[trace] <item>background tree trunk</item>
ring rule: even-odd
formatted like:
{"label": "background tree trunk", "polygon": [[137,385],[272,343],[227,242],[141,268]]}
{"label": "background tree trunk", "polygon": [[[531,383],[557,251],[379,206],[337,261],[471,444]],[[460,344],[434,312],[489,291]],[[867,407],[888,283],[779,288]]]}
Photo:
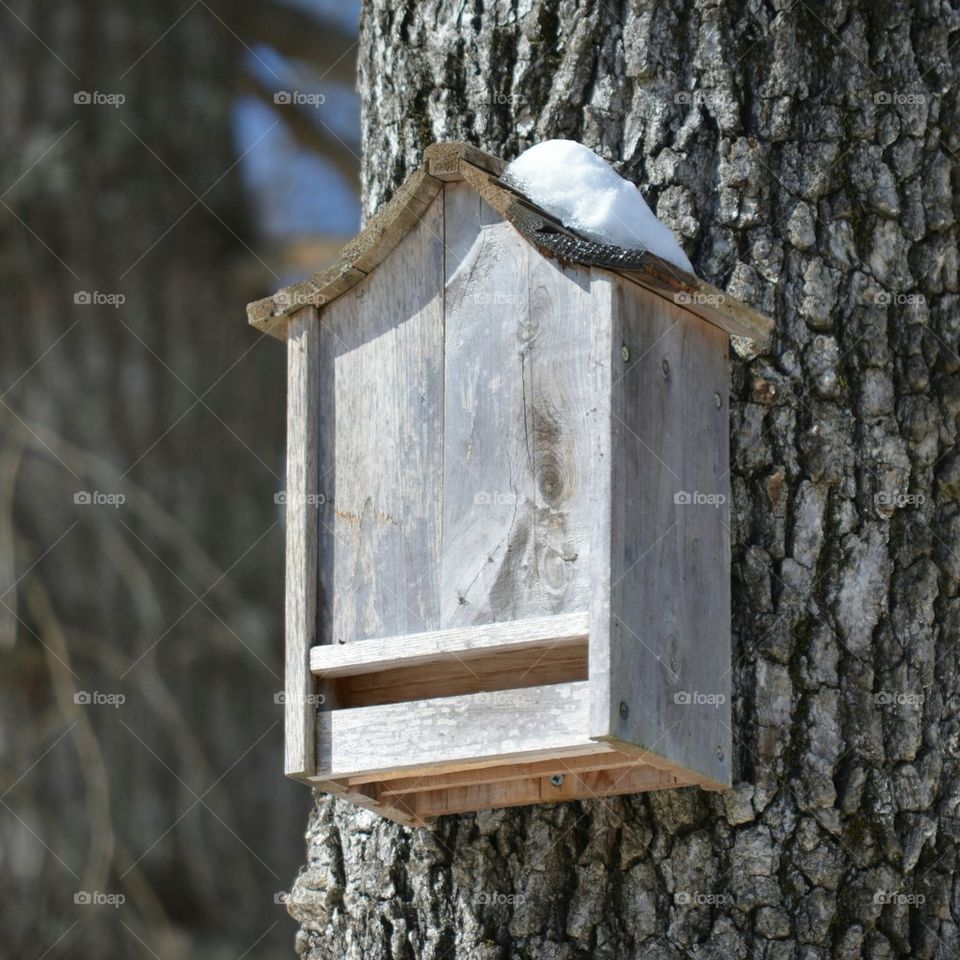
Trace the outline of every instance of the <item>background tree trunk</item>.
{"label": "background tree trunk", "polygon": [[687,789],[630,798],[523,808],[441,820],[433,830],[408,831],[321,797],[309,825],[307,865],[295,886],[290,910],[302,925],[297,950],[308,958],[544,958],[822,958],[951,957],[960,952],[960,884],[957,880],[960,732],[957,636],[960,625],[960,456],[956,448],[960,391],[957,294],[958,90],[960,15],[956,2],[815,4],[661,0],[611,5],[583,2],[401,3],[367,0],[361,28],[360,85],[364,101],[364,188],[367,213],[389,196],[431,141],[459,137],[508,158],[550,136],[577,138],[602,153],[641,186],[657,213],[680,235],[700,275],[777,318],[776,339],[759,357],[744,343],[733,361],[732,488],[736,786],[724,796]]}
{"label": "background tree trunk", "polygon": [[[0,7],[0,192],[0,288],[3,292],[0,361],[0,869],[0,957],[231,957],[251,948],[249,960],[290,941],[273,894],[284,889],[299,852],[286,824],[308,807],[296,785],[279,783],[283,711],[272,699],[281,686],[277,611],[281,609],[282,518],[272,498],[282,486],[284,358],[244,324],[243,303],[261,290],[244,281],[239,266],[254,261],[231,124],[244,48],[235,34],[241,20],[231,0],[175,7],[163,0],[14,0]],[[126,497],[118,507],[75,500],[81,493]],[[117,909],[83,902],[82,894],[126,898]],[[76,699],[83,694],[126,698],[119,708]],[[93,93],[126,99],[119,106],[93,100]]]}

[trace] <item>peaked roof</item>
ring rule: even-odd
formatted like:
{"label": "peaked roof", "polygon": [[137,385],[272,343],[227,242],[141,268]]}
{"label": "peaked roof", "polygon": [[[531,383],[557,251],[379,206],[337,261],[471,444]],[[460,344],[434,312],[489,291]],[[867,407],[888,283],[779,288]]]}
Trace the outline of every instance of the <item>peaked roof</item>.
{"label": "peaked roof", "polygon": [[734,335],[767,341],[774,322],[747,305],[651,253],[595,243],[577,234],[499,179],[506,164],[501,159],[463,142],[442,142],[426,147],[423,164],[410,175],[394,196],[340,252],[335,264],[305,281],[283,288],[272,296],[248,304],[248,322],[261,331],[285,340],[288,316],[307,305],[324,306],[357,284],[388,256],[420,218],[447,181],[464,181],[545,256],[610,269]]}

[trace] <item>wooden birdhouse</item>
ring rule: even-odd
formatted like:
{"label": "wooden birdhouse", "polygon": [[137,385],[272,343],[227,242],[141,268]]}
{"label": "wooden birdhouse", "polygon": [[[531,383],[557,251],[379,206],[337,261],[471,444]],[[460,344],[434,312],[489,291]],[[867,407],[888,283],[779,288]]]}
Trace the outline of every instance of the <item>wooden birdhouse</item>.
{"label": "wooden birdhouse", "polygon": [[252,325],[288,342],[288,391],[285,719],[286,772],[400,822],[416,824],[441,814],[694,785],[722,790],[731,779],[728,337],[767,338],[771,321],[659,258],[585,241],[501,182],[502,161],[465,144],[429,147],[424,164],[344,250],[334,267],[248,307]]}

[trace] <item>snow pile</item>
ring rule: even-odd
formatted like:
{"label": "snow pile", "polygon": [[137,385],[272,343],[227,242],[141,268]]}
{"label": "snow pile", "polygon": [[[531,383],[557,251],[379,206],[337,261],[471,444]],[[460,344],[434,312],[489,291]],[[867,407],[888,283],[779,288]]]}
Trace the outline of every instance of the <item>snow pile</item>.
{"label": "snow pile", "polygon": [[557,139],[542,142],[526,150],[506,167],[502,178],[537,205],[554,216],[569,228],[594,241],[630,249],[642,248],[692,273],[692,265],[671,231],[655,217],[636,186],[620,177],[606,161],[587,147],[575,141]]}

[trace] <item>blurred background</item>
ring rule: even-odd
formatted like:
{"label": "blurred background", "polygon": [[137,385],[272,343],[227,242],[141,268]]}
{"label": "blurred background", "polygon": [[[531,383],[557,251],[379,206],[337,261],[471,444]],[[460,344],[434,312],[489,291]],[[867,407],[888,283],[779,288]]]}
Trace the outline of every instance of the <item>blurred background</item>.
{"label": "blurred background", "polygon": [[323,266],[358,227],[359,103],[354,90],[358,2],[212,0],[0,0],[0,304],[0,889],[0,958],[135,957],[267,958],[291,956],[294,928],[282,901],[301,863],[309,793],[282,776],[283,514],[274,497],[283,489],[285,358],[283,346],[246,327],[244,304]]}

